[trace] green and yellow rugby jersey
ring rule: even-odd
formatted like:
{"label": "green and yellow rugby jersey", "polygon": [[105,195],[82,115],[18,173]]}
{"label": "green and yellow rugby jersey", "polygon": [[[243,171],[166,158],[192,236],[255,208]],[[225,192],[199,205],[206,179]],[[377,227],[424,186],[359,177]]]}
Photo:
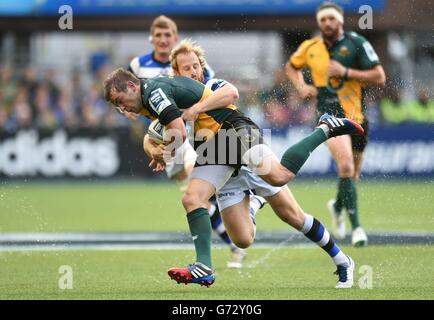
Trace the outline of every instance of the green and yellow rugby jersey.
{"label": "green and yellow rugby jersey", "polygon": [[[166,125],[182,115],[180,109],[186,109],[203,100],[209,96],[213,91],[201,83],[188,77],[176,76],[159,76],[145,80],[140,80],[142,101],[144,108],[141,114],[153,120],[158,118],[161,124]],[[201,129],[209,129],[214,135],[221,128],[223,123],[227,118],[237,107],[234,105],[230,105],[224,108],[210,111],[205,113],[200,113],[195,122],[194,129],[195,133]],[[205,139],[211,138],[206,136]]]}
{"label": "green and yellow rugby jersey", "polygon": [[369,42],[363,37],[354,32],[346,33],[345,34],[333,47],[328,48],[322,38],[318,36],[303,42],[295,53],[290,58],[290,62],[293,67],[297,69],[301,69],[306,67],[310,68],[314,85],[318,90],[317,112],[320,114],[327,112],[335,115],[339,117],[346,117],[354,120],[359,123],[363,123],[365,119],[364,89],[358,80],[329,79],[328,74],[328,68],[331,59],[338,61],[345,67],[362,70],[368,70],[381,63],[378,56]]}

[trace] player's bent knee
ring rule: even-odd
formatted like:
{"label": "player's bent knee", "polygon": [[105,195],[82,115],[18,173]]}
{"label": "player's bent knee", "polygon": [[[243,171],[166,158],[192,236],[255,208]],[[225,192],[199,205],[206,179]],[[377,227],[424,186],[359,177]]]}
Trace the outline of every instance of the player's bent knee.
{"label": "player's bent knee", "polygon": [[339,164],[338,169],[339,169],[339,173],[342,177],[343,176],[351,177],[355,175],[355,170],[354,165],[350,162],[344,162],[346,163]]}
{"label": "player's bent knee", "polygon": [[239,248],[242,249],[246,249],[251,246],[254,240],[254,238],[252,237],[246,237],[248,236],[236,239],[232,239],[233,243]]}
{"label": "player's bent knee", "polygon": [[278,173],[274,173],[267,176],[265,178],[266,181],[273,186],[277,187],[281,187],[284,186],[293,179],[295,175],[289,171],[287,170],[279,170],[279,172]]}
{"label": "player's bent knee", "polygon": [[185,193],[182,199],[182,203],[186,211],[189,212],[193,211],[193,210],[201,207],[201,203],[199,197],[198,197],[193,194]]}

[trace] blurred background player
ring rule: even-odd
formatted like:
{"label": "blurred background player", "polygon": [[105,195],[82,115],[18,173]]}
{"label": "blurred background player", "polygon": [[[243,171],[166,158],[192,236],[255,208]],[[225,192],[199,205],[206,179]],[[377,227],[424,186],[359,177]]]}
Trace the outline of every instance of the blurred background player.
{"label": "blurred background player", "polygon": [[[364,94],[364,86],[369,85],[385,85],[385,74],[378,57],[372,46],[366,39],[354,32],[345,33],[343,28],[344,20],[344,13],[342,7],[330,2],[325,2],[318,8],[316,16],[321,35],[303,42],[292,56],[287,64],[287,74],[301,96],[306,99],[317,98],[317,109],[319,116],[325,112],[340,117],[347,117],[359,123],[368,133],[368,120],[365,113]],[[333,158],[337,164],[339,179],[337,197],[329,201],[327,206],[332,216],[332,233],[338,239],[343,239],[346,235],[344,209],[348,212],[352,227],[352,244],[357,247],[367,245],[368,239],[366,233],[359,223],[359,212],[355,182],[359,180],[364,151],[368,141],[367,135],[363,136],[351,136],[347,135],[328,140],[327,144]],[[311,69],[313,85],[307,84],[303,78],[302,69],[307,67]]]}
{"label": "blurred background player", "polygon": [[[172,67],[169,58],[172,50],[179,40],[178,28],[175,22],[167,16],[161,15],[153,20],[150,29],[150,41],[153,47],[152,52],[133,58],[129,65],[129,70],[140,79],[146,79],[161,75],[167,75],[172,73]],[[246,255],[245,251],[238,248],[231,241],[227,234],[221,219],[220,214],[215,202],[215,196],[211,200],[208,207],[213,229],[220,237],[223,241],[229,245],[232,253],[227,265],[231,268],[242,268],[242,262]],[[194,164],[196,154],[191,146],[191,150],[186,152],[183,164],[178,164],[174,161],[166,164],[165,172],[170,179],[174,179],[180,184],[181,188],[186,182]],[[204,69],[204,77],[208,80],[214,77],[214,71],[207,65]],[[129,119],[136,120],[139,116],[136,114],[125,111],[123,112]],[[148,148],[151,147],[149,141]]]}
{"label": "blurred background player", "polygon": [[140,56],[138,56],[132,59],[129,65],[129,70],[139,78],[146,79],[161,75],[167,75],[171,73],[171,66],[169,60],[170,53],[179,39],[177,24],[171,19],[163,15],[161,15],[154,19],[150,28],[150,36],[149,40],[153,47],[153,51]]}
{"label": "blurred background player", "polygon": [[[168,75],[172,71],[169,59],[170,54],[173,48],[179,40],[178,29],[176,23],[171,19],[163,15],[161,15],[154,19],[151,25],[150,30],[149,42],[153,45],[153,50],[140,56],[135,57],[129,62],[128,70],[140,79],[148,79],[160,75]],[[123,111],[125,116],[132,120],[137,120],[138,116],[136,114]]]}
{"label": "blurred background player", "polygon": [[[128,70],[141,79],[146,79],[160,75],[167,75],[171,73],[172,69],[169,58],[172,50],[179,40],[178,28],[175,22],[166,16],[161,15],[154,19],[149,30],[151,35],[149,40],[153,47],[153,51],[134,58],[130,62]],[[214,71],[207,65],[203,72],[206,79],[214,78]]]}

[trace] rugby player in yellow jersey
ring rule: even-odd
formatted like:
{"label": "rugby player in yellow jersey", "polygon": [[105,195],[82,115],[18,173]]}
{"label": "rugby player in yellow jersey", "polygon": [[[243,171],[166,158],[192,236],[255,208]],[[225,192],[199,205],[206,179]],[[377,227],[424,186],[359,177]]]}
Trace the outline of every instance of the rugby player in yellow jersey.
{"label": "rugby player in yellow jersey", "polygon": [[[331,2],[325,2],[318,8],[316,16],[321,35],[303,42],[292,56],[286,66],[288,77],[303,98],[316,98],[318,115],[326,112],[335,116],[349,118],[360,124],[367,133],[368,127],[368,120],[365,113],[364,90],[365,85],[385,85],[385,74],[378,57],[370,43],[363,37],[353,32],[346,33],[343,28],[344,20],[344,14],[341,7]],[[337,197],[329,201],[327,206],[332,216],[332,233],[338,239],[343,239],[346,233],[345,228],[345,217],[342,211],[347,210],[352,226],[352,244],[357,247],[367,245],[368,240],[365,230],[360,226],[355,182],[359,179],[363,157],[363,153],[367,143],[367,135],[361,136],[354,136],[345,135],[326,141],[333,158],[337,164],[339,179]],[[302,72],[303,68],[310,68],[314,85],[308,85],[304,80]]]}
{"label": "rugby player in yellow jersey", "polygon": [[[263,197],[268,202],[275,213],[281,220],[297,230],[306,234],[309,230],[309,225],[314,223],[314,217],[304,212],[287,186],[281,187],[272,186],[263,180],[246,166],[241,166],[237,173],[231,177],[217,193],[217,202],[226,230],[235,243],[242,248],[247,248],[254,242],[256,231],[256,222],[252,204],[252,198]],[[206,62],[202,48],[185,39],[172,52],[170,58],[174,74],[189,77],[203,83],[214,91],[219,90],[220,94],[227,97],[227,103],[234,102],[232,98],[234,89],[232,85],[221,79],[212,79],[205,82],[204,69]],[[197,114],[197,105],[185,110],[182,117],[187,121],[195,121]],[[345,260],[344,255],[337,255],[331,258],[337,267],[346,262],[354,264],[350,257]],[[324,229],[323,238],[316,243],[322,247],[326,247],[330,238],[328,232]],[[182,271],[175,268],[168,271],[176,281],[182,276]],[[348,288],[352,281],[352,275],[350,271],[344,286],[341,282],[337,287]],[[248,195],[253,192],[256,196]],[[226,100],[221,100],[222,105]]]}
{"label": "rugby player in yellow jersey", "polygon": [[[213,194],[222,188],[236,170],[245,165],[266,182],[274,186],[283,186],[293,179],[314,149],[329,138],[346,134],[364,135],[364,131],[362,127],[350,119],[334,117],[326,114],[321,117],[318,125],[312,133],[286,150],[280,162],[263,140],[262,134],[256,124],[238,110],[235,105],[219,105],[213,98],[213,92],[203,84],[188,77],[164,76],[141,80],[126,70],[119,68],[108,75],[104,82],[105,99],[124,111],[132,112],[146,116],[153,120],[158,119],[165,128],[166,153],[174,154],[180,153],[188,134],[180,111],[194,107],[197,115],[194,125],[194,147],[198,156],[182,201],[196,250],[196,262],[184,268],[173,268],[169,270],[169,275],[178,282],[199,284],[208,286],[214,283],[215,275],[211,260],[211,225],[206,203]],[[318,243],[332,258],[342,261],[337,268],[339,279],[336,288],[348,288],[353,286],[354,264],[351,259],[345,256],[330,236],[322,224],[313,218],[309,219],[305,217],[302,231],[311,240]],[[157,160],[153,165],[159,165]]]}
{"label": "rugby player in yellow jersey", "polygon": [[[234,190],[224,190],[225,186],[221,191],[221,194],[228,194],[224,203],[217,203],[215,195],[210,199],[208,210],[210,215],[212,228],[230,248],[231,252],[230,260],[226,263],[228,268],[242,268],[245,257],[247,252],[234,244],[229,236],[222,219],[221,212],[230,210],[237,201],[245,198],[246,201],[245,206],[248,212],[247,218],[252,226],[252,229],[244,228],[241,230],[250,238],[255,235],[253,230],[256,212],[264,206],[266,202],[264,198],[253,193],[248,186],[244,191],[239,188],[234,192]],[[171,60],[174,74],[189,77],[203,83],[213,91],[218,91],[212,96],[217,99],[219,105],[227,105],[235,102],[238,98],[238,91],[236,87],[224,80],[213,78],[209,79],[209,74],[206,70],[207,65],[203,55],[203,50],[199,47],[193,47],[191,40],[184,40],[172,51]],[[181,191],[184,192],[194,166],[197,155],[187,138],[183,148],[184,152],[179,159],[173,158],[165,162],[165,169],[169,177],[169,173],[177,173],[173,176],[181,186]],[[143,144],[145,153],[152,159],[164,160],[163,127],[157,119],[152,122],[144,139]],[[163,165],[160,163],[154,171],[158,172],[163,170]],[[273,194],[273,187],[266,191],[266,195]]]}

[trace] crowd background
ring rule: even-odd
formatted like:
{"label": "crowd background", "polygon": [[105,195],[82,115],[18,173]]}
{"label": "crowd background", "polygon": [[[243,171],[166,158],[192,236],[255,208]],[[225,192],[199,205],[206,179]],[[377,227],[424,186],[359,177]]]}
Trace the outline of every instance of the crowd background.
{"label": "crowd background", "polygon": [[[67,128],[72,130],[82,128],[109,128],[127,126],[131,124],[129,120],[117,113],[103,98],[102,81],[105,75],[112,69],[107,65],[103,65],[94,72],[90,70],[71,70],[68,77],[70,81],[62,82],[57,80],[58,75],[55,69],[40,70],[37,66],[28,65],[18,72],[8,65],[3,65],[0,69],[0,127],[2,131],[9,132],[30,128],[47,129]],[[293,126],[314,124],[316,117],[314,100],[308,101],[301,99],[287,79],[283,70],[275,70],[273,75],[274,81],[267,87],[259,89],[254,80],[227,79],[240,87],[240,98],[237,105],[263,128],[272,128],[274,134],[283,135]],[[400,89],[391,79],[384,89],[367,89],[366,99],[367,111],[371,124],[375,126],[396,125],[404,123],[434,123],[434,105],[433,88],[421,88],[414,99],[405,101],[401,97]]]}
{"label": "crowd background", "polygon": [[[242,9],[244,13],[240,16],[240,5],[208,2],[200,9],[204,12],[190,12],[186,8],[194,8],[194,0],[167,8],[163,5],[142,6],[140,1],[120,1],[113,6],[102,3],[95,4],[72,1],[74,27],[70,30],[60,30],[58,1],[28,1],[29,7],[17,2],[0,9],[0,130],[12,133],[24,128],[55,129],[103,128],[128,127],[132,123],[120,115],[103,100],[102,93],[102,80],[107,73],[120,66],[126,67],[133,57],[153,50],[149,40],[149,26],[157,14],[167,14],[175,20],[180,31],[180,38],[191,38],[204,48],[207,60],[216,73],[216,77],[226,79],[236,85],[240,93],[238,106],[263,128],[270,128],[278,135],[284,135],[289,128],[302,125],[310,126],[316,121],[315,102],[300,99],[284,73],[284,65],[302,41],[312,36],[318,29],[314,16],[315,9],[322,0],[312,1],[308,4],[289,1],[279,4],[267,4],[269,10],[275,10],[274,15],[263,11],[264,6],[258,2]],[[361,15],[358,1],[337,1],[347,7],[345,29],[358,32],[369,40],[379,55],[387,75],[388,82],[384,88],[367,88],[366,98],[367,112],[371,127],[392,126],[409,123],[434,124],[434,41],[432,35],[432,6],[422,1],[366,1],[362,3],[373,8],[372,28],[364,29],[360,27]],[[40,16],[34,16],[39,9]]]}

